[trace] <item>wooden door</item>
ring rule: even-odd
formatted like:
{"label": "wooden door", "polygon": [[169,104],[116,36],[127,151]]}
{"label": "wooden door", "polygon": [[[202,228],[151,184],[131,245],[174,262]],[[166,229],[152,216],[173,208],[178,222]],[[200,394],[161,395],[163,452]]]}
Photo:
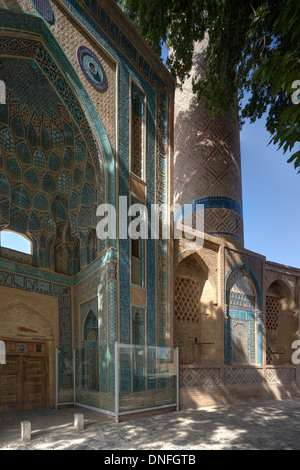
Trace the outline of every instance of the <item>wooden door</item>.
{"label": "wooden door", "polygon": [[21,369],[22,370],[21,364],[23,360],[17,356],[6,355],[6,365],[0,364],[0,412],[16,411],[21,409],[22,403]]}
{"label": "wooden door", "polygon": [[48,388],[46,343],[34,342],[21,342],[8,340],[10,341],[5,341],[7,354],[6,355],[6,364],[0,365],[0,413],[45,408],[47,405]]}
{"label": "wooden door", "polygon": [[46,377],[45,358],[41,357],[28,357],[24,356],[22,359],[22,367],[23,389],[23,400],[22,409],[25,410],[38,409],[45,408],[46,404]]}

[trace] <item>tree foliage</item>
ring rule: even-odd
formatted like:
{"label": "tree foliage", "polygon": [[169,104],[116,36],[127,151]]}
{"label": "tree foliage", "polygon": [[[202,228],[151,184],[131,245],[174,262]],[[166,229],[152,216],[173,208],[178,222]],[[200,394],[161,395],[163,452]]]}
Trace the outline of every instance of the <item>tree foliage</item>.
{"label": "tree foliage", "polygon": [[[192,67],[194,42],[203,40],[206,31],[210,37],[206,57],[206,75],[199,80],[194,80],[194,91],[205,100],[207,107],[213,115],[235,109],[239,111],[240,125],[248,118],[253,122],[267,112],[266,127],[272,137],[272,141],[285,151],[294,151],[300,140],[300,106],[295,99],[300,93],[300,64],[300,0],[169,0],[119,0],[119,4],[156,53],[160,56],[165,42],[171,52],[168,59],[168,66],[172,74],[177,77],[179,86],[188,76]],[[296,169],[300,171],[300,152],[298,149],[288,161],[293,162]],[[241,106],[245,93],[250,97],[245,106]]]}

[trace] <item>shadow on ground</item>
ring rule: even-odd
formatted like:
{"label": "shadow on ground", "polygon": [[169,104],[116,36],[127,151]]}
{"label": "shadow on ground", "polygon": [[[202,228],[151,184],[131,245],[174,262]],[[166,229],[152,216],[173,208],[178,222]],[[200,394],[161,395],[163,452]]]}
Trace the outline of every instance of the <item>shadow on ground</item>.
{"label": "shadow on ground", "polygon": [[[300,399],[291,400],[241,404],[207,408],[200,410],[172,412],[162,415],[138,418],[117,424],[109,417],[85,410],[72,409],[60,410],[54,415],[48,416],[41,419],[36,417],[32,419],[32,440],[29,444],[20,441],[20,422],[5,421],[2,415],[0,421],[0,449],[20,449],[29,450],[34,449],[57,450],[162,450],[171,449],[191,450],[214,449],[295,449],[300,450]],[[73,426],[75,413],[81,411],[85,416],[85,429],[83,433],[76,433]]]}

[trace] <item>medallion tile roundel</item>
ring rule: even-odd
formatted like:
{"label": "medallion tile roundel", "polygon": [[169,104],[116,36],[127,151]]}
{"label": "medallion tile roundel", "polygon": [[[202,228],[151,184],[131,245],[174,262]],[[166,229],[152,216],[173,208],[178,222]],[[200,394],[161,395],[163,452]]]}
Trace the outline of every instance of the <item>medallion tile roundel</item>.
{"label": "medallion tile roundel", "polygon": [[94,87],[100,90],[104,90],[107,86],[107,78],[103,67],[98,58],[91,50],[84,46],[80,46],[77,52],[78,60],[81,68],[85,76]]}

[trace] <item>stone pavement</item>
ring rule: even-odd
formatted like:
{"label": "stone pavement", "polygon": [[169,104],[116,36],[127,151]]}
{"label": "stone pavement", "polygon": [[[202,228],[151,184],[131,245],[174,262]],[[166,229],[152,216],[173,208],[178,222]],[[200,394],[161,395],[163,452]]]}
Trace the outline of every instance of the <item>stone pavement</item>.
{"label": "stone pavement", "polygon": [[[234,449],[245,450],[300,450],[300,399],[290,399],[292,400],[260,402],[205,408],[197,411],[191,410],[165,413],[161,415],[138,417],[116,424],[113,418],[81,408],[64,408],[44,416],[34,416],[24,419],[32,422],[32,440],[28,443],[23,443],[20,438],[20,423],[22,419],[6,419],[4,415],[0,415],[0,450],[141,450],[230,450]],[[79,434],[74,427],[74,413],[83,413],[85,418],[85,431]]]}

